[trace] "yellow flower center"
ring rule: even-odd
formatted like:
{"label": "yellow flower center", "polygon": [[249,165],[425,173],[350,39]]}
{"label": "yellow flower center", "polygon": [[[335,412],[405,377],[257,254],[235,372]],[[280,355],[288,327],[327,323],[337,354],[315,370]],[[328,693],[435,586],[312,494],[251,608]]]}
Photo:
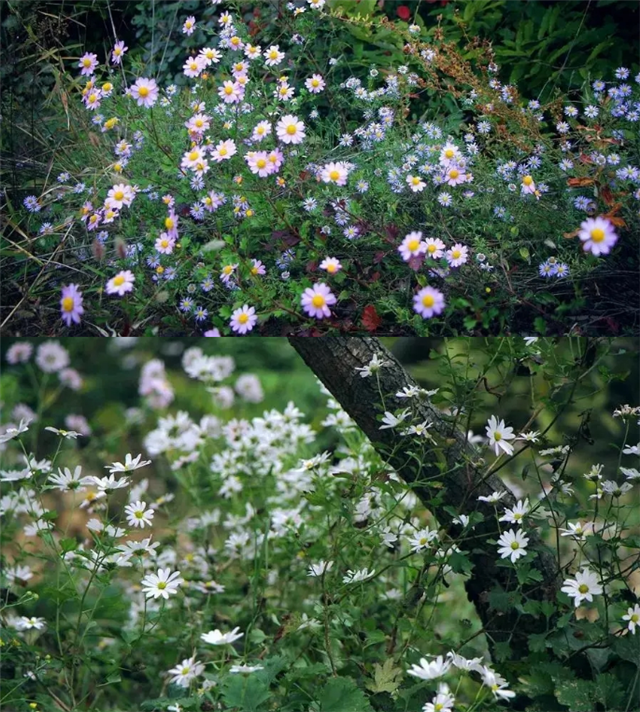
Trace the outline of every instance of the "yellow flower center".
{"label": "yellow flower center", "polygon": [[325,303],[325,299],[321,294],[317,294],[313,297],[312,302],[313,306],[317,308],[320,308],[324,306],[326,302]]}
{"label": "yellow flower center", "polygon": [[165,220],[165,225],[166,229],[171,229],[174,227],[175,223],[173,219],[169,217],[168,216]]}
{"label": "yellow flower center", "polygon": [[161,247],[163,248],[167,248],[169,245],[169,241],[165,239],[164,238],[161,242]]}
{"label": "yellow flower center", "polygon": [[497,432],[494,435],[494,439],[495,441],[499,441],[503,438],[502,437],[501,433]]}
{"label": "yellow flower center", "polygon": [[312,79],[312,83],[311,81],[313,87],[317,87],[321,84],[320,83],[318,79]]}
{"label": "yellow flower center", "polygon": [[533,184],[533,178],[530,176],[528,175],[523,178],[523,184],[527,186],[529,186]]}
{"label": "yellow flower center", "polygon": [[95,93],[90,95],[89,100],[90,103],[94,103],[97,101],[98,97]]}
{"label": "yellow flower center", "polygon": [[109,92],[111,91],[113,87],[111,83],[108,82],[104,84],[102,88],[104,92]]}
{"label": "yellow flower center", "polygon": [[223,269],[223,273],[227,275],[230,275],[233,271],[233,267],[229,265],[230,266],[225,266]]}
{"label": "yellow flower center", "polygon": [[[258,127],[256,131],[259,135],[261,135],[265,133],[265,131],[264,127]],[[289,128],[291,128],[290,126]],[[288,128],[287,130],[289,130]]]}
{"label": "yellow flower center", "polygon": [[199,157],[199,152],[197,151],[192,151],[189,155],[188,157],[190,161],[196,161]]}
{"label": "yellow flower center", "polygon": [[228,95],[231,95],[233,92],[233,87],[228,85],[224,88],[224,92]]}
{"label": "yellow flower center", "polygon": [[427,249],[429,253],[434,253],[436,250],[437,249],[435,244],[429,244]]}
{"label": "yellow flower center", "polygon": [[295,135],[297,131],[297,128],[295,124],[290,124],[287,128],[286,130],[289,135]]}
{"label": "yellow flower center", "polygon": [[591,231],[591,238],[594,242],[598,243],[604,240],[605,234],[604,230],[600,228],[596,228]]}
{"label": "yellow flower center", "polygon": [[190,671],[190,667],[186,666],[182,668],[181,673],[183,675],[188,675]]}
{"label": "yellow flower center", "polygon": [[114,278],[114,285],[117,286],[122,286],[125,282],[126,281],[124,276],[120,275],[119,275]]}
{"label": "yellow flower center", "polygon": [[124,192],[120,190],[119,190],[114,193],[114,199],[118,201],[122,201],[124,198]]}
{"label": "yellow flower center", "polygon": [[630,616],[630,621],[634,623],[638,623],[640,620],[640,614],[637,614],[635,613]]}
{"label": "yellow flower center", "polygon": [[520,548],[520,546],[518,542],[517,541],[513,541],[510,546],[512,550],[516,550]]}
{"label": "yellow flower center", "polygon": [[166,587],[167,586],[166,582],[165,582],[162,581],[157,583],[157,588],[161,590],[164,590]]}
{"label": "yellow flower center", "polygon": [[334,170],[330,172],[329,176],[332,181],[336,181],[340,178],[340,174],[339,171],[335,170]]}
{"label": "yellow flower center", "polygon": [[416,239],[412,240],[408,243],[408,250],[413,251],[417,250],[420,244],[420,241]]}
{"label": "yellow flower center", "polygon": [[227,149],[224,147],[222,147],[221,149],[220,147],[219,154],[222,156],[226,156],[228,153]]}
{"label": "yellow flower center", "polygon": [[277,59],[278,57],[278,53],[276,50],[272,50],[269,55],[269,58],[272,59]]}
{"label": "yellow flower center", "polygon": [[138,519],[142,519],[144,514],[143,511],[139,510],[138,510],[134,512],[134,516]]}
{"label": "yellow flower center", "polygon": [[231,42],[232,44],[237,46],[240,42],[242,40],[236,36],[234,36],[231,40]]}
{"label": "yellow flower center", "polygon": [[582,584],[578,587],[578,591],[582,594],[584,594],[588,592],[589,591],[589,587],[586,584]]}
{"label": "yellow flower center", "polygon": [[429,294],[425,295],[422,299],[422,305],[428,308],[433,307],[435,303],[435,299],[433,295]]}
{"label": "yellow flower center", "polygon": [[204,124],[204,122],[201,118],[197,119],[195,123],[196,127],[201,128]]}
{"label": "yellow flower center", "polygon": [[459,177],[459,171],[455,169],[452,169],[449,173],[450,178],[455,180],[456,179]]}
{"label": "yellow flower center", "polygon": [[420,178],[416,176],[415,176],[411,178],[411,181],[414,186],[415,186],[419,185],[420,181]]}
{"label": "yellow flower center", "polygon": [[331,273],[335,273],[337,270],[337,266],[334,264],[332,263],[327,266],[327,272]]}
{"label": "yellow flower center", "polygon": [[454,151],[451,149],[447,149],[445,152],[445,157],[449,159],[453,157],[454,155]]}
{"label": "yellow flower center", "polygon": [[87,68],[91,66],[91,61],[89,58],[85,58],[83,61],[83,65]]}
{"label": "yellow flower center", "polygon": [[159,265],[156,269],[157,274],[163,274],[165,270],[164,267],[160,266]]}
{"label": "yellow flower center", "polygon": [[253,267],[251,270],[251,274],[254,276],[257,276],[258,274],[258,269],[257,267]]}
{"label": "yellow flower center", "polygon": [[249,319],[249,317],[245,312],[238,317],[238,322],[243,325],[247,323]]}
{"label": "yellow flower center", "polygon": [[455,260],[456,259],[460,258],[461,254],[462,253],[458,250],[453,250],[452,252],[452,256]]}
{"label": "yellow flower center", "polygon": [[65,312],[69,312],[73,311],[74,305],[74,301],[72,297],[65,297],[62,301],[62,308]]}
{"label": "yellow flower center", "polygon": [[149,95],[150,91],[148,87],[144,86],[138,88],[138,92],[141,97],[145,98]]}

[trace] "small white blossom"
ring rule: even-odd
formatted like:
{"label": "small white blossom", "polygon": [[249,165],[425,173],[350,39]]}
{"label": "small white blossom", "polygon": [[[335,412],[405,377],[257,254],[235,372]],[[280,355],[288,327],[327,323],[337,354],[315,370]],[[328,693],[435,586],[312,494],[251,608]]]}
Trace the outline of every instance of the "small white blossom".
{"label": "small white blossom", "polygon": [[575,579],[568,579],[564,581],[561,590],[574,600],[576,609],[584,599],[589,602],[593,602],[593,595],[597,595],[602,593],[603,589],[597,575],[585,566],[581,571],[577,573]]}
{"label": "small white blossom", "polygon": [[628,630],[633,634],[635,634],[635,629],[640,626],[640,605],[636,604],[634,607],[629,607],[626,614],[621,619],[628,622]]}
{"label": "small white blossom", "polygon": [[214,645],[220,645],[231,644],[242,637],[243,637],[244,633],[239,633],[239,627],[235,627],[232,631],[224,634],[218,629],[213,630],[203,634],[199,637],[205,642]]}
{"label": "small white blossom", "polygon": [[371,577],[375,574],[375,568],[370,571],[366,568],[359,570],[348,570],[346,575],[343,578],[343,583],[348,584],[359,582],[361,582]]}
{"label": "small white blossom", "polygon": [[497,416],[491,416],[486,427],[486,432],[490,445],[494,450],[497,457],[503,452],[510,456],[514,451],[513,446],[506,441],[514,439],[513,429],[506,426],[503,420],[498,421]]}
{"label": "small white blossom", "polygon": [[112,475],[119,472],[130,472],[141,468],[151,464],[151,461],[142,460],[142,456],[141,454],[134,458],[128,453],[125,457],[125,463],[116,462],[106,467]]}
{"label": "small white blossom", "polygon": [[424,680],[428,680],[435,679],[442,676],[447,673],[451,665],[451,661],[443,659],[443,656],[439,656],[430,662],[423,658],[421,658],[418,665],[414,664],[406,673]]}
{"label": "small white blossom", "polygon": [[308,576],[313,577],[319,577],[330,570],[333,566],[333,561],[328,561],[320,560],[317,564],[313,564],[309,567],[308,572]]}
{"label": "small white blossom", "polygon": [[141,583],[143,590],[147,598],[155,598],[161,597],[167,600],[169,596],[177,593],[179,587],[184,581],[180,576],[180,571],[171,572],[169,568],[165,569],[159,568],[157,574],[149,574],[143,578]]}
{"label": "small white blossom", "polygon": [[385,429],[395,428],[401,423],[409,416],[409,410],[404,410],[397,416],[396,416],[389,412],[385,412],[382,421],[385,424],[379,427],[380,430]]}
{"label": "small white blossom", "polygon": [[503,559],[509,557],[514,564],[519,557],[526,556],[526,548],[529,540],[521,530],[513,530],[513,529],[503,533],[498,541],[498,551]]}
{"label": "small white blossom", "polygon": [[379,355],[375,353],[368,365],[364,367],[356,367],[355,370],[360,373],[361,378],[366,378],[378,372],[383,366],[388,366],[388,361],[380,360]]}

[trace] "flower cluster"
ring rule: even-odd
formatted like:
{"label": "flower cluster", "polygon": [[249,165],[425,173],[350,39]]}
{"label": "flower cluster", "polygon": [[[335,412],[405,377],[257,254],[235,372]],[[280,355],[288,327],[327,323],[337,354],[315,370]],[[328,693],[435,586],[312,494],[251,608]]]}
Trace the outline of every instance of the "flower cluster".
{"label": "flower cluster", "polygon": [[[307,41],[321,24],[348,22],[316,3],[288,3],[293,33],[255,45],[255,32],[234,14],[220,9],[215,33],[190,16],[182,19],[182,32],[192,39],[204,32],[207,40],[184,59],[184,87],[162,86],[146,72],[135,72],[126,65],[128,47],[117,40],[102,64],[96,53],[86,53],[77,61],[86,122],[100,128],[100,165],[91,166],[96,180],[75,180],[67,170],[59,174],[57,188],[23,200],[29,216],[46,215],[37,232],[52,239],[58,231],[72,229],[86,242],[81,260],[92,254],[103,263],[105,281],[63,284],[59,312],[67,327],[104,308],[139,320],[139,309],[159,309],[165,318],[154,321],[244,336],[274,317],[296,327],[321,320],[338,325],[370,301],[392,321],[420,330],[420,318],[439,320],[460,310],[481,314],[485,299],[498,298],[498,306],[485,310],[486,327],[538,280],[549,278],[580,280],[615,252],[625,249],[621,231],[638,211],[640,171],[634,161],[631,137],[638,118],[637,88],[621,70],[611,82],[598,80],[585,87],[584,103],[545,106],[519,98],[515,87],[500,83],[493,62],[485,79],[468,76],[469,90],[455,89],[469,115],[459,136],[451,136],[431,117],[416,123],[405,118],[405,103],[420,98],[416,88],[443,83],[452,62],[445,46],[425,44],[415,29],[399,34],[410,63],[339,80],[345,74],[342,57],[314,58],[309,70]],[[344,116],[342,135],[333,136],[323,106],[330,91],[332,111]],[[125,300],[119,303],[98,298],[102,292]],[[406,279],[410,291],[395,288]]]}

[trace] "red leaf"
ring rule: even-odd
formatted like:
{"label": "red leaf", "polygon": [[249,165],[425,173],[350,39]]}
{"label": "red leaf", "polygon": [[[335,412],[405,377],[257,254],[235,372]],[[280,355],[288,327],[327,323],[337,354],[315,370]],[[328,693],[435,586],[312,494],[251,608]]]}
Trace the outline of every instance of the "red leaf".
{"label": "red leaf", "polygon": [[382,318],[378,315],[374,305],[367,305],[363,312],[362,321],[364,328],[368,331],[372,333],[378,329],[382,323]]}

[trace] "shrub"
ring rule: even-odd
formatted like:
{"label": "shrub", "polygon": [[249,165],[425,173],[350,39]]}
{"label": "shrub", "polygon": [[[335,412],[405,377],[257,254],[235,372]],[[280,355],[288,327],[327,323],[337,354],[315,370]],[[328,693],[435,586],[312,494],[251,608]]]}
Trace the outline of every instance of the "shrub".
{"label": "shrub", "polygon": [[[118,369],[80,373],[82,346],[54,341],[14,342],[7,351],[2,392],[13,421],[2,424],[2,588],[3,704],[10,710],[213,710],[317,712],[425,711],[518,709],[591,712],[637,708],[639,603],[633,586],[639,566],[638,516],[631,499],[638,483],[638,408],[621,404],[613,411],[602,408],[628,375],[624,342],[574,340],[451,340],[430,352],[429,379],[440,384],[432,390],[416,385],[377,340],[296,340],[295,346],[311,364],[316,342],[325,360],[317,374],[334,389],[310,418],[297,407],[293,388],[279,375],[279,396],[295,398],[281,410],[271,409],[256,375],[234,372],[235,360],[193,345],[182,352],[182,369],[171,371],[148,344],[119,342],[118,370],[140,364],[138,407],[124,409],[103,396],[103,409],[89,422],[81,415],[85,393],[114,378]],[[502,398],[530,401],[506,424]],[[60,412],[75,399],[79,411],[63,419]],[[16,391],[5,388],[10,381],[31,384]],[[594,441],[606,460],[592,460]]]}
{"label": "shrub", "polygon": [[[25,270],[34,281],[47,329],[60,329],[55,304],[62,299],[62,317],[68,326],[82,322],[97,333],[235,332],[300,333],[383,331],[390,333],[519,332],[630,330],[637,328],[637,251],[624,228],[637,218],[637,78],[621,67],[613,83],[598,79],[585,86],[581,102],[541,106],[537,100],[524,101],[514,86],[500,83],[490,46],[476,46],[474,63],[463,60],[456,46],[440,35],[432,45],[421,41],[419,25],[402,32],[387,21],[296,9],[278,22],[289,41],[257,48],[230,13],[221,13],[219,47],[208,41],[184,63],[192,88],[159,87],[148,68],[109,62],[103,67],[90,52],[79,61],[81,99],[68,99],[75,148],[56,155],[44,190],[23,200],[29,214],[14,237],[51,260],[27,259]],[[351,75],[345,36],[363,27],[378,39],[402,36],[406,65],[362,68],[361,76]],[[327,65],[319,65],[310,38],[330,46]],[[193,18],[193,28],[182,27],[186,36],[211,33]],[[620,303],[620,284],[630,295]]]}

